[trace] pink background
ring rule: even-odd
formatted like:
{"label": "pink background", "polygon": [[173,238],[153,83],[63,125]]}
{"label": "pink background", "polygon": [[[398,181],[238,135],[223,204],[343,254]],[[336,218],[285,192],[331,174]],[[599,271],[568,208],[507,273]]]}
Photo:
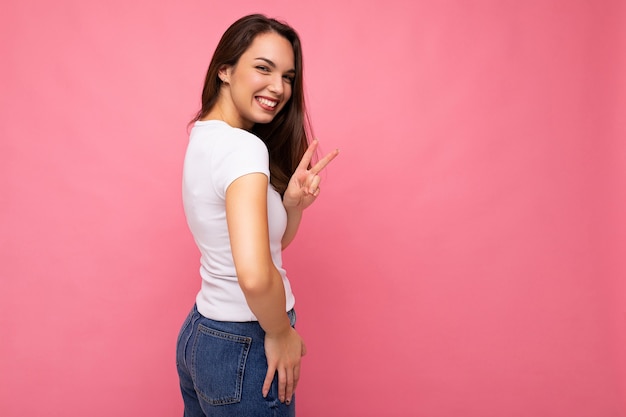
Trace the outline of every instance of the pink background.
{"label": "pink background", "polygon": [[317,134],[326,150],[339,147],[342,153],[326,172],[319,201],[309,210],[297,241],[285,252],[286,264],[298,298],[299,328],[309,346],[298,401],[299,416],[540,417],[626,417],[626,81],[626,8],[623,1],[375,0],[366,2],[312,1],[69,1],[22,0],[4,3],[0,15],[0,329],[0,416],[164,416],[183,415],[173,360],[176,335],[198,288],[198,255],[184,221],[180,195],[181,165],[187,139],[186,124],[198,107],[203,75],[219,36],[238,16],[257,11],[285,19],[300,31],[305,49],[307,92]]}

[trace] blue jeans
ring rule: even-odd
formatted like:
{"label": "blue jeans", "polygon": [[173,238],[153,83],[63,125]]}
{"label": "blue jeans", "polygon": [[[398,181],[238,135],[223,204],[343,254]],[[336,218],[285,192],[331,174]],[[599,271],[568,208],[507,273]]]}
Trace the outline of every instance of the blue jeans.
{"label": "blue jeans", "polygon": [[[183,324],[178,337],[176,356],[177,367],[184,404],[184,417],[295,417],[295,394],[289,406],[280,402],[277,393],[277,374],[266,398],[262,397],[262,386],[268,369],[264,346],[265,333],[258,322],[227,322],[215,321],[202,316],[194,306]],[[295,326],[295,313],[292,309],[288,314],[291,321],[291,326]]]}

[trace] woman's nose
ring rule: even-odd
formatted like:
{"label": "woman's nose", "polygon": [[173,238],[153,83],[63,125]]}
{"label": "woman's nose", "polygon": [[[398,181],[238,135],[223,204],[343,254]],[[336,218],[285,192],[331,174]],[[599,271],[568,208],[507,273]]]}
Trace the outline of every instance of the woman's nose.
{"label": "woman's nose", "polygon": [[284,89],[283,84],[283,80],[282,76],[275,76],[277,77],[272,77],[272,80],[269,86],[269,90],[274,93],[277,94],[282,94]]}

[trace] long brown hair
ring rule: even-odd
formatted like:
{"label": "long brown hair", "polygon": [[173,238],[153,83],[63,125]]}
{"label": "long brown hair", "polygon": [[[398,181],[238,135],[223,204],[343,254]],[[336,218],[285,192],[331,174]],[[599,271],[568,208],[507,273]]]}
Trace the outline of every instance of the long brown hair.
{"label": "long brown hair", "polygon": [[270,161],[270,180],[273,187],[282,195],[285,191],[290,178],[298,165],[308,145],[311,134],[311,127],[309,117],[306,111],[303,83],[303,62],[301,44],[297,32],[287,24],[260,14],[254,14],[240,18],[227,29],[218,43],[207,72],[202,93],[201,108],[191,123],[204,118],[217,102],[222,82],[217,74],[222,66],[235,66],[241,56],[249,47],[259,34],[274,32],[282,36],[290,42],[294,51],[295,75],[292,85],[292,96],[280,113],[268,124],[255,124],[250,131],[258,136],[268,146]]}

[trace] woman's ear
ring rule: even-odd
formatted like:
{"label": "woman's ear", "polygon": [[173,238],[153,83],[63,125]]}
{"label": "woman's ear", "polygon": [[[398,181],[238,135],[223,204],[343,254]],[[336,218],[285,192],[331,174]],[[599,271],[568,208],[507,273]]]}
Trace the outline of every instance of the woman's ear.
{"label": "woman's ear", "polygon": [[230,66],[225,65],[220,68],[218,72],[218,76],[223,83],[228,84],[230,79],[231,70]]}

